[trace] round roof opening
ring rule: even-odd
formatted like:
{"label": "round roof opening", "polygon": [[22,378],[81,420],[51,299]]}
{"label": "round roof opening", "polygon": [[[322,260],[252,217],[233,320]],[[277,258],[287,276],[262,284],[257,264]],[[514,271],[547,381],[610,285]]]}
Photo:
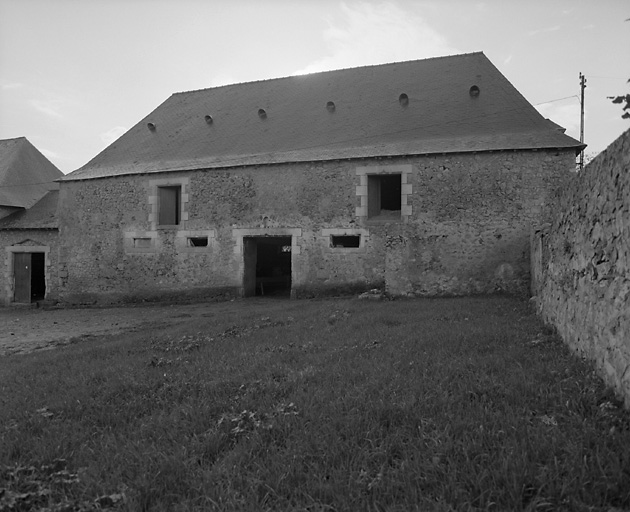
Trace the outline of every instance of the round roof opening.
{"label": "round roof opening", "polygon": [[330,101],[328,101],[326,105],[327,110],[332,113],[333,112],[336,110],[336,106],[335,106],[334,102]]}
{"label": "round roof opening", "polygon": [[409,98],[407,94],[403,93],[399,95],[399,102],[402,107],[407,107],[409,103]]}
{"label": "round roof opening", "polygon": [[265,119],[267,118],[267,114],[265,110],[261,108],[261,109],[258,110],[258,115],[261,119]]}
{"label": "round roof opening", "polygon": [[470,87],[469,92],[470,96],[474,98],[478,97],[480,94],[480,88],[476,85],[474,85]]}

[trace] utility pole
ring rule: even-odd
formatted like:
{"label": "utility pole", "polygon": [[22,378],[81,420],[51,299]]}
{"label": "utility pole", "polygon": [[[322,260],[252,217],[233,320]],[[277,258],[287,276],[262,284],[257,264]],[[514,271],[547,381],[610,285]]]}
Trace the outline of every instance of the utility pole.
{"label": "utility pole", "polygon": [[[580,100],[581,109],[580,130],[580,142],[583,143],[584,141],[584,96],[585,96],[584,92],[586,87],[586,78],[581,72],[579,73],[581,93]],[[579,165],[579,170],[582,171],[584,167],[584,151],[583,148],[580,154]]]}

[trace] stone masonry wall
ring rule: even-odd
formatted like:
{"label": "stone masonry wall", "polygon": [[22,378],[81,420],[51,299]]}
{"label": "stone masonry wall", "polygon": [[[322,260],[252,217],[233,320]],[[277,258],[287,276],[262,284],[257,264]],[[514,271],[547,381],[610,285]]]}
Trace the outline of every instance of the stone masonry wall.
{"label": "stone masonry wall", "polygon": [[[63,277],[61,294],[65,301],[120,300],[177,293],[206,295],[239,293],[243,285],[243,235],[292,235],[292,287],[296,297],[384,286],[392,294],[421,295],[462,294],[503,290],[520,293],[529,286],[529,233],[546,209],[548,191],[556,188],[574,166],[573,151],[517,151],[353,161],[339,161],[139,175],[60,183],[60,264]],[[404,168],[402,219],[395,221],[367,219],[365,206],[367,173],[395,173]],[[156,228],[156,187],[172,184],[182,186],[182,223],[176,228]],[[330,234],[352,234],[361,236],[360,248],[331,248]],[[209,239],[208,247],[186,247],[186,236],[203,236]]]}
{"label": "stone masonry wall", "polygon": [[559,191],[555,201],[550,225],[534,233],[532,247],[533,278],[532,289],[544,320],[555,326],[566,343],[579,353],[593,360],[605,379],[625,400],[626,406],[630,407],[630,130],[628,130],[571,180],[570,184]]}
{"label": "stone masonry wall", "polygon": [[383,244],[386,250],[386,282],[393,293],[421,296],[428,295],[485,293],[502,290],[514,293],[522,293],[529,284],[530,258],[528,229],[544,216],[549,193],[566,178],[575,161],[573,152],[540,151],[536,152],[501,152],[486,154],[462,154],[426,157],[416,161],[411,178],[413,190],[410,201],[414,212],[407,224],[386,226],[382,233]]}

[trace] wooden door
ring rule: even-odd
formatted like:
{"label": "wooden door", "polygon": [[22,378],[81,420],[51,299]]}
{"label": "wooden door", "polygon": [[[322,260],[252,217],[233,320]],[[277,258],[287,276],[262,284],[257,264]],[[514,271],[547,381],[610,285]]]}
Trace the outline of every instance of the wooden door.
{"label": "wooden door", "polygon": [[21,303],[31,303],[31,253],[14,253],[14,301]]}
{"label": "wooden door", "polygon": [[178,225],[180,222],[180,187],[158,187],[159,197],[159,206],[158,221],[159,225]]}
{"label": "wooden door", "polygon": [[256,278],[257,256],[257,241],[253,238],[249,238],[243,237],[243,244],[244,265],[243,282],[243,296],[246,297],[255,296],[256,292]]}

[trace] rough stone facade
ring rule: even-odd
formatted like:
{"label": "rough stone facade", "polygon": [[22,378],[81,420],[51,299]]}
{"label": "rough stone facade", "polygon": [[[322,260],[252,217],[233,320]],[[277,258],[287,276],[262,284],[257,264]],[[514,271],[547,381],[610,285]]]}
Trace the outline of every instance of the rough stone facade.
{"label": "rough stone facade", "polygon": [[593,360],[607,382],[624,397],[626,406],[630,407],[630,130],[628,130],[557,193],[550,225],[534,233],[532,247],[532,290],[543,318],[556,327],[567,344],[581,354]]}
{"label": "rough stone facade", "polygon": [[30,229],[28,230],[0,230],[0,245],[3,253],[0,260],[0,304],[8,305],[14,302],[14,254],[19,253],[45,253],[45,273],[46,301],[56,301],[60,298],[58,294],[59,286],[58,259],[58,232],[55,228],[46,230]]}
{"label": "rough stone facade", "polygon": [[[129,300],[174,294],[207,296],[243,293],[244,282],[244,238],[250,236],[290,236],[292,296],[304,296],[384,286],[392,294],[424,295],[463,294],[501,290],[520,292],[528,288],[530,266],[529,233],[543,213],[548,195],[574,166],[574,151],[551,150],[468,153],[384,159],[334,161],[134,175],[61,182],[59,205],[60,239],[59,261],[60,297],[68,302]],[[398,220],[367,218],[367,181],[370,175],[395,174],[401,176],[401,209]],[[181,191],[180,224],[161,228],[156,224],[156,189],[161,186],[178,186]],[[334,247],[330,240],[332,236],[358,236],[358,247]],[[207,246],[193,247],[188,243],[191,237],[207,237]]]}

